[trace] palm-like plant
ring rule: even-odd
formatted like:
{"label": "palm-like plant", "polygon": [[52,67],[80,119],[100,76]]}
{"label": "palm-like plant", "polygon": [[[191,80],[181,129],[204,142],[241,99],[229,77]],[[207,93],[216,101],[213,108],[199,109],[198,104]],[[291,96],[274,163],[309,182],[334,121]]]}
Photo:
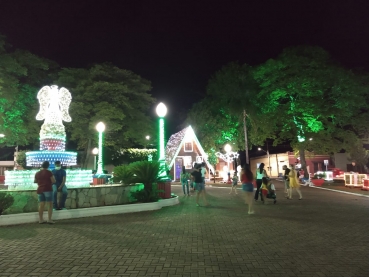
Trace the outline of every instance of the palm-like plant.
{"label": "palm-like plant", "polygon": [[134,182],[133,178],[133,174],[131,170],[129,165],[122,165],[114,168],[114,176],[113,178],[114,182],[120,182],[123,184],[128,185]]}
{"label": "palm-like plant", "polygon": [[1,215],[3,211],[4,211],[13,205],[14,201],[14,199],[12,195],[4,193],[0,193],[0,215]]}
{"label": "palm-like plant", "polygon": [[159,176],[165,169],[166,168],[159,163],[160,162],[154,161],[139,161],[131,164],[130,164],[129,168],[133,175],[133,182],[139,183],[143,183],[145,188],[148,192],[152,192],[152,185],[157,182],[161,180]]}

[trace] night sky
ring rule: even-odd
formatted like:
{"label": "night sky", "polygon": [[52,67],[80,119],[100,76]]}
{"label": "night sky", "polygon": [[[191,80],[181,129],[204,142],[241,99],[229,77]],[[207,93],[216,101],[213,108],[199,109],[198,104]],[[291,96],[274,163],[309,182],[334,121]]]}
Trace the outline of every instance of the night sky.
{"label": "night sky", "polygon": [[14,47],[28,50],[37,55],[56,61],[63,67],[85,67],[94,63],[111,62],[119,67],[131,70],[152,82],[152,95],[169,106],[169,120],[171,132],[178,131],[177,127],[180,123],[193,103],[199,100],[205,95],[207,82],[211,75],[229,62],[234,61],[256,65],[277,56],[284,47],[305,44],[321,46],[330,52],[334,58],[347,67],[360,67],[369,70],[369,1],[350,0],[344,1],[327,0],[293,1],[241,1],[189,1],[165,1],[155,0],[143,1],[137,0],[131,1],[57,0],[0,0],[0,31]]}

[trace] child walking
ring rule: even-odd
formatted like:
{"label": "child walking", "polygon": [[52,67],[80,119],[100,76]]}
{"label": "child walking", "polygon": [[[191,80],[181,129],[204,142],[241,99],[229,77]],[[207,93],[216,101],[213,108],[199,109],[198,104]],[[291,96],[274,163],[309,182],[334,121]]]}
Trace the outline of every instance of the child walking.
{"label": "child walking", "polygon": [[190,177],[188,173],[186,173],[185,166],[184,167],[183,165],[182,170],[180,177],[181,182],[183,190],[184,195],[190,196],[189,191],[189,185],[188,181],[189,177]]}

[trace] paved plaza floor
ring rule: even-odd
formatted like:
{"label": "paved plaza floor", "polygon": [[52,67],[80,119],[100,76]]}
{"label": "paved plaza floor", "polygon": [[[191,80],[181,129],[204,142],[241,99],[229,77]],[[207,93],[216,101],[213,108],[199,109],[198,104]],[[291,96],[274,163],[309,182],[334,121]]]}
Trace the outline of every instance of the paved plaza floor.
{"label": "paved plaza floor", "polygon": [[182,195],[180,186],[173,186],[171,190],[180,196],[180,204],[155,211],[58,221],[55,225],[30,224],[5,227],[0,227],[0,276],[102,276],[268,276],[369,276],[369,197],[359,196],[312,188],[302,187],[303,200],[299,201],[296,194],[293,200],[284,199],[282,183],[276,182],[278,201],[274,206],[271,201],[267,204],[255,203],[255,215],[248,215],[241,192],[237,195],[229,195],[229,189],[211,187],[206,189],[211,207],[196,207],[194,196],[186,197]]}

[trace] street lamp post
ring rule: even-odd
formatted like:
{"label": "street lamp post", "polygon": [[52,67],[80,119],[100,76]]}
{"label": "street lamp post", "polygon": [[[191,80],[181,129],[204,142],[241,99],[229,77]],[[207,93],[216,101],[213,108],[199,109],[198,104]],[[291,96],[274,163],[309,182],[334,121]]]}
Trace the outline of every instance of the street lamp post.
{"label": "street lamp post", "polygon": [[258,150],[260,151],[264,151],[267,155],[268,159],[268,163],[270,164],[268,164],[269,176],[271,175],[271,171],[270,158],[269,150],[267,149],[266,151],[259,147]]}
{"label": "street lamp post", "polygon": [[[227,144],[224,146],[224,150],[225,150],[227,155],[229,156],[229,154],[231,151],[231,145]],[[227,161],[227,165],[228,173],[227,171],[228,178],[227,182],[228,182],[232,181],[230,179],[230,171],[229,162],[230,162],[228,158]]]}
{"label": "street lamp post", "polygon": [[226,152],[225,154],[218,152],[215,153],[216,156],[222,159],[227,162],[227,166],[228,172],[227,171],[228,178],[227,183],[231,183],[230,174],[230,170],[229,166],[230,162],[232,162],[236,159],[237,159],[239,155],[237,152],[233,152],[232,153],[231,148],[232,150],[231,145],[227,144],[224,147],[225,152]]}
{"label": "street lamp post", "polygon": [[102,175],[104,173],[103,170],[103,166],[102,147],[103,133],[105,129],[105,125],[103,122],[99,122],[96,126],[96,129],[99,133],[99,139],[98,156],[98,163],[97,170],[96,174],[98,175]]}
{"label": "street lamp post", "polygon": [[[167,112],[167,107],[162,102],[158,104],[156,108],[156,112],[159,118],[159,136],[158,151],[158,155],[159,159],[158,160],[162,168],[165,168],[166,161],[165,160],[165,147],[164,143],[165,137],[165,124],[164,117],[166,116]],[[161,171],[159,177],[168,177],[165,169]]]}
{"label": "street lamp post", "polygon": [[98,153],[99,153],[99,149],[95,147],[92,151],[92,153],[94,156],[94,164],[93,169],[97,171],[97,167],[96,169],[97,164],[95,163],[98,161],[96,161]]}

